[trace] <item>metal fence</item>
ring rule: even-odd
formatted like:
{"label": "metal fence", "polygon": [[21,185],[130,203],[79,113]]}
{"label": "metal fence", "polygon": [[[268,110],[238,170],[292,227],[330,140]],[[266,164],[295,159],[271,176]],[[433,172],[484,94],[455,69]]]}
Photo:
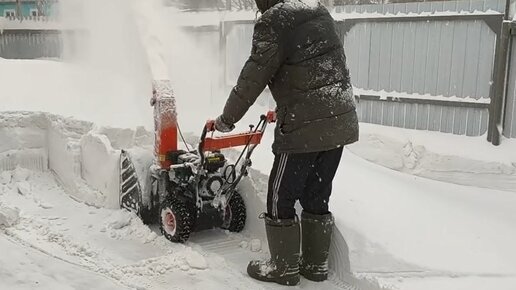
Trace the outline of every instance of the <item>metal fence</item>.
{"label": "metal fence", "polygon": [[489,11],[504,12],[506,3],[506,0],[468,0],[466,1],[462,0],[460,1],[437,1],[423,2],[401,3],[382,4],[360,5],[355,5],[335,6],[334,11],[338,13],[345,13],[349,14],[358,13],[390,13],[425,12],[442,12],[446,11],[459,12],[476,12],[480,11],[484,12]]}
{"label": "metal fence", "polygon": [[[462,135],[477,136],[485,134],[487,130],[489,101],[495,50],[496,28],[491,24],[501,22],[501,14],[471,14],[465,15],[402,16],[348,19],[339,23],[354,86],[372,91],[374,95],[359,96],[359,116],[361,121],[366,122],[415,129],[437,131]],[[374,93],[386,91],[391,99],[383,97],[385,94]]]}
{"label": "metal fence", "polygon": [[[343,31],[342,36],[350,69],[356,87],[373,90],[423,94],[429,94],[435,96],[456,96],[460,98],[470,97],[475,99],[489,98],[489,90],[494,57],[494,46],[496,35],[483,20],[473,18],[462,20],[458,18],[441,20],[437,17],[433,16],[420,19],[413,19],[394,17],[390,23],[385,19],[379,18],[373,21],[358,23],[348,32]],[[347,25],[345,20],[341,26]]]}
{"label": "metal fence", "polygon": [[[497,25],[502,19],[502,13],[473,13],[452,15],[387,15],[364,17],[349,16],[337,21],[347,56],[353,84],[358,90],[359,119],[364,122],[407,128],[437,131],[472,136],[479,136],[486,133],[488,126],[488,113],[495,49]],[[225,23],[226,81],[228,85],[234,84],[242,66],[249,54],[253,26],[248,22]]]}
{"label": "metal fence", "polygon": [[516,21],[512,26],[511,54],[509,60],[509,70],[507,88],[507,98],[505,106],[504,136],[511,138],[516,138]]}
{"label": "metal fence", "polygon": [[61,32],[57,30],[12,29],[5,29],[0,35],[0,57],[8,59],[26,59],[49,58],[56,58],[61,56],[62,48],[62,43]]}

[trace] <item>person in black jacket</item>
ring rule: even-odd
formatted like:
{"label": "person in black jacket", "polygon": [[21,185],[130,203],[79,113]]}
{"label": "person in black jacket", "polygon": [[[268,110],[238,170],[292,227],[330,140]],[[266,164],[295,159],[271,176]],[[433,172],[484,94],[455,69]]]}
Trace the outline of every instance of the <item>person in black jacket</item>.
{"label": "person in black jacket", "polygon": [[[262,14],[255,25],[251,55],[242,70],[237,83],[231,92],[221,115],[216,119],[215,128],[222,132],[230,132],[268,84],[277,105],[277,122],[273,147],[275,158],[269,182],[267,212],[264,216],[271,258],[265,261],[251,261],[247,270],[249,275],[258,280],[274,282],[285,285],[297,285],[301,276],[314,281],[324,281],[328,276],[328,253],[333,227],[333,218],[328,206],[333,180],[341,158],[343,147],[358,140],[358,122],[348,68],[342,42],[338,36],[334,21],[326,8],[314,0],[256,0],[257,6]],[[302,239],[302,255],[300,259],[300,224],[294,206],[298,199],[304,209],[301,215]]]}

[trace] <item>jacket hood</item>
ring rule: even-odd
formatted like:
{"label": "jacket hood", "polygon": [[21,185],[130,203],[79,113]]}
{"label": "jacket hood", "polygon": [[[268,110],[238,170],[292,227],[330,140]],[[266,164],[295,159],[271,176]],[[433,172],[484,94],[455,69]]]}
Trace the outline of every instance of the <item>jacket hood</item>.
{"label": "jacket hood", "polygon": [[262,14],[270,8],[277,4],[278,3],[284,1],[282,0],[255,0],[257,7]]}

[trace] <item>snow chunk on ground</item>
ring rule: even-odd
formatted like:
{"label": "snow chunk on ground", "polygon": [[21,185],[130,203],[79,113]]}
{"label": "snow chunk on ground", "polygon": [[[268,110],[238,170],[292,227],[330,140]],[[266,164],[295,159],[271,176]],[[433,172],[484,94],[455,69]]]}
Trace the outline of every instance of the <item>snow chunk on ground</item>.
{"label": "snow chunk on ground", "polygon": [[208,264],[206,260],[201,254],[196,251],[192,250],[191,248],[187,248],[186,250],[185,257],[186,261],[191,268],[196,269],[204,269],[208,268]]}
{"label": "snow chunk on ground", "polygon": [[28,180],[30,176],[30,170],[24,168],[18,167],[13,171],[12,176],[12,180],[15,182],[19,182]]}
{"label": "snow chunk on ground", "polygon": [[250,244],[250,248],[252,252],[256,252],[260,251],[262,246],[261,245],[261,240],[257,239],[253,239]]}
{"label": "snow chunk on ground", "polygon": [[249,245],[250,244],[246,241],[241,241],[239,244],[240,247],[244,249],[247,249]]}
{"label": "snow chunk on ground", "polygon": [[5,171],[0,173],[0,184],[1,184],[5,185],[10,183],[12,177],[11,172],[7,171]]}
{"label": "snow chunk on ground", "polygon": [[133,218],[133,214],[125,210],[119,210],[112,214],[107,222],[106,227],[111,229],[115,229],[116,230],[124,228],[130,225]]}
{"label": "snow chunk on ground", "polygon": [[31,192],[31,186],[29,182],[25,181],[21,181],[16,183],[16,186],[19,194],[26,196],[30,194]]}
{"label": "snow chunk on ground", "polygon": [[19,209],[17,208],[12,208],[0,205],[0,227],[10,227],[14,225],[18,222],[19,218]]}

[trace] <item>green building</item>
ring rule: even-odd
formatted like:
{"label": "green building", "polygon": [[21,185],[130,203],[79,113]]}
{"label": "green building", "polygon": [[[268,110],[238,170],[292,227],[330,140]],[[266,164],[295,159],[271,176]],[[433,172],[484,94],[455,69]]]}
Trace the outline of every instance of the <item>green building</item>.
{"label": "green building", "polygon": [[51,13],[52,7],[58,0],[0,0],[0,17],[21,17],[25,18],[28,17],[49,16]]}

